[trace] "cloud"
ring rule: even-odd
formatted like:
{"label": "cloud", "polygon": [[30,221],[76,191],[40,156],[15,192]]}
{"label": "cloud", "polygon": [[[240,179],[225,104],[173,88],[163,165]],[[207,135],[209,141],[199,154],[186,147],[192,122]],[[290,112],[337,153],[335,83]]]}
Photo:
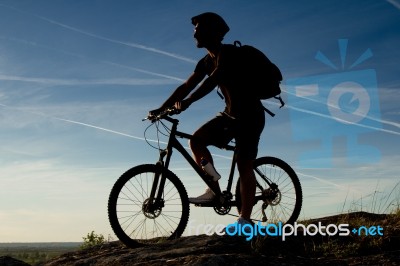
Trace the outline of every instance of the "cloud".
{"label": "cloud", "polygon": [[24,242],[33,239],[37,241],[79,241],[83,235],[92,230],[103,233],[110,231],[106,214],[106,199],[114,181],[110,176],[118,176],[120,169],[110,169],[80,168],[65,164],[55,159],[40,159],[25,161],[19,161],[8,163],[1,163],[0,178],[2,185],[0,189],[0,219],[2,223],[0,231],[0,239],[5,242]]}

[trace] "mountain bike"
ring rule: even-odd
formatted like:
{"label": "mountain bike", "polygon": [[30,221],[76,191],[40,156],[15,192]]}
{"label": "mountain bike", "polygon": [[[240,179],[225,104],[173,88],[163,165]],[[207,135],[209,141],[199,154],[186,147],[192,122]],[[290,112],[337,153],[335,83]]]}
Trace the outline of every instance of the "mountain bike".
{"label": "mountain bike", "polygon": [[[145,244],[149,244],[166,239],[172,239],[180,237],[185,230],[189,217],[189,202],[186,190],[182,182],[169,168],[173,149],[178,151],[208,186],[212,178],[198,165],[177,138],[191,139],[192,135],[178,131],[179,120],[171,117],[178,112],[173,108],[168,109],[156,116],[147,117],[157,129],[160,133],[160,124],[169,134],[166,148],[159,148],[159,160],[154,164],[144,164],[133,167],[120,176],[114,185],[109,196],[108,205],[108,215],[111,226],[116,236],[128,247],[135,247]],[[254,169],[256,176],[256,194],[251,218],[253,222],[268,223],[294,223],[299,216],[302,204],[302,191],[300,182],[294,170],[283,160],[273,157],[259,157],[254,162]],[[213,202],[195,206],[204,207],[212,207],[217,214],[224,215],[230,214],[232,207],[236,207],[239,214],[241,207],[240,182],[239,176],[234,193],[232,189],[236,165],[236,153],[235,146],[230,143],[223,148],[233,152],[232,161],[226,189],[221,192],[214,191],[216,198]]]}

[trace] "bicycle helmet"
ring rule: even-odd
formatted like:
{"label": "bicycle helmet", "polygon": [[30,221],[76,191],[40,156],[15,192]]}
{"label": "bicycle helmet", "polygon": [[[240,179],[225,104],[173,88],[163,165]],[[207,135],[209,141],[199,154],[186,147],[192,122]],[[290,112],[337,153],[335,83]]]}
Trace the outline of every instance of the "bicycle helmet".
{"label": "bicycle helmet", "polygon": [[222,39],[225,35],[230,29],[229,27],[222,17],[215,13],[211,12],[206,12],[193,17],[192,16],[191,22],[192,20],[192,24],[196,26],[199,23],[203,25],[209,29],[210,31],[214,33]]}

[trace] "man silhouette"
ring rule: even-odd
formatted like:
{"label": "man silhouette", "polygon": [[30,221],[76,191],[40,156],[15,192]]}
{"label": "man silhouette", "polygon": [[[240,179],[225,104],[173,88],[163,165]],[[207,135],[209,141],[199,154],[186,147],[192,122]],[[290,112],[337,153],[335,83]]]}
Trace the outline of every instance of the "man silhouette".
{"label": "man silhouette", "polygon": [[[200,165],[201,159],[205,159],[213,165],[213,160],[207,146],[212,145],[220,148],[235,138],[237,153],[237,165],[240,176],[240,190],[242,202],[240,216],[237,222],[242,224],[249,223],[255,196],[255,177],[253,169],[253,162],[257,156],[259,139],[265,124],[264,110],[260,99],[251,93],[246,83],[246,77],[241,77],[239,60],[237,58],[235,46],[221,44],[223,39],[229,28],[225,21],[218,14],[207,12],[192,18],[192,23],[195,27],[194,32],[197,48],[206,48],[207,54],[197,64],[194,71],[186,81],[176,89],[168,99],[157,109],[149,112],[153,115],[169,107],[174,106],[181,111],[185,110],[193,103],[208,94],[218,85],[224,97],[226,105],[224,111],[200,127],[194,134],[189,144],[194,156],[195,161]],[[191,203],[198,204],[209,202],[215,199],[213,191],[220,192],[219,182],[215,180],[202,196],[188,199]]]}

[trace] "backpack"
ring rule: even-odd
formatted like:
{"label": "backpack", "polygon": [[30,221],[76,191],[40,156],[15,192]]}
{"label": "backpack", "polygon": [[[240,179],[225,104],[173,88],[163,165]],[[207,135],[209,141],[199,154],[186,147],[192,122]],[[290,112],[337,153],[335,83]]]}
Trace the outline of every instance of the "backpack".
{"label": "backpack", "polygon": [[[281,104],[280,109],[285,105],[280,95],[281,94],[280,83],[283,77],[279,68],[275,64],[271,62],[265,54],[253,46],[247,45],[242,45],[239,41],[235,41],[233,45],[235,46],[238,52],[238,63],[240,71],[245,78],[246,84],[254,90],[253,92],[260,100],[274,98],[279,100]],[[264,107],[265,111],[272,116],[276,115]]]}

